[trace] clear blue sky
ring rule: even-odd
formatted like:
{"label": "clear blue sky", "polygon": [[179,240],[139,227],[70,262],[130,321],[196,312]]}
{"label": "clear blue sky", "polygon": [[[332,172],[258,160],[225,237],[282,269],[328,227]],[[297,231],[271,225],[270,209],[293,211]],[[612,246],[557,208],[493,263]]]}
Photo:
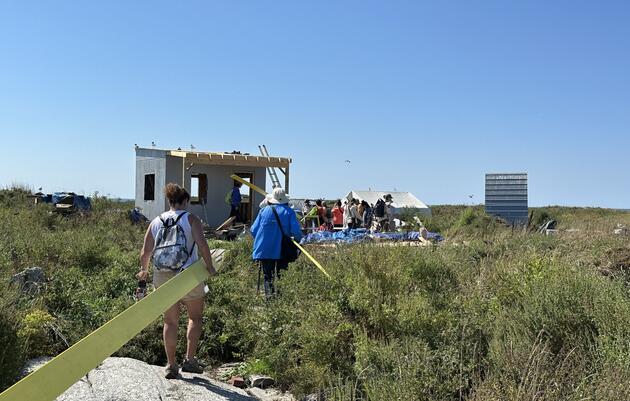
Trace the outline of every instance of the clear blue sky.
{"label": "clear blue sky", "polygon": [[72,190],[133,197],[135,168],[133,144],[188,148],[193,143],[199,150],[257,152],[257,144],[266,143],[272,154],[293,157],[292,195],[336,197],[352,189],[408,190],[430,204],[467,202],[469,193],[482,202],[485,172],[529,172],[530,205],[560,204],[630,208],[630,2],[626,1],[364,1],[237,1],[221,2],[97,1],[85,2],[57,1],[32,2],[4,0],[0,4],[0,134],[3,151],[0,160],[0,186],[21,183],[47,191]]}

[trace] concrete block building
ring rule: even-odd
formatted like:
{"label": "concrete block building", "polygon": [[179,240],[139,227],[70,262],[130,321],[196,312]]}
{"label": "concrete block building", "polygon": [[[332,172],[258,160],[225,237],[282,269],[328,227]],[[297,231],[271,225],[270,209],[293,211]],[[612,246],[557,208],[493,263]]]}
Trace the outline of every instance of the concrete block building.
{"label": "concrete block building", "polygon": [[[216,228],[229,217],[230,207],[224,200],[233,187],[233,181],[230,177],[233,173],[266,190],[267,168],[277,168],[285,175],[285,190],[289,193],[289,170],[292,159],[283,157],[258,156],[234,153],[207,152],[157,149],[136,147],[136,181],[135,204],[147,218],[152,219],[169,208],[163,190],[166,184],[172,182],[183,186],[191,193],[191,202],[188,210],[210,226]],[[245,222],[252,222],[259,211],[259,203],[263,200],[263,196],[243,185],[241,192],[243,196],[242,213]]]}

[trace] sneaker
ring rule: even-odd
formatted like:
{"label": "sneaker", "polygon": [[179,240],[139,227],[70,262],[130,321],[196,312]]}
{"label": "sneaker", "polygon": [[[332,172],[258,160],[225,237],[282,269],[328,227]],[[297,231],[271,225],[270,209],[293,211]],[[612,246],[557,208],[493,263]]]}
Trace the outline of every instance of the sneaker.
{"label": "sneaker", "polygon": [[166,379],[174,379],[178,377],[179,375],[179,371],[180,367],[176,364],[174,365],[167,365],[164,370]]}
{"label": "sneaker", "polygon": [[182,364],[182,370],[183,372],[192,373],[203,373],[203,369],[196,359],[188,360],[187,358]]}

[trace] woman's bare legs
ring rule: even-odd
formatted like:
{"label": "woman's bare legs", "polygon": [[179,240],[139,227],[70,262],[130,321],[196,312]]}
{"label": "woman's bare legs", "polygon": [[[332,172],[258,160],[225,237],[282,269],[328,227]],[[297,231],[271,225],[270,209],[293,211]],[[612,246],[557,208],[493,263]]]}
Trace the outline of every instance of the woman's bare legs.
{"label": "woman's bare legs", "polygon": [[204,298],[200,298],[194,300],[184,301],[187,311],[189,319],[187,331],[187,341],[186,360],[194,360],[196,353],[198,344],[202,329],[202,317],[204,305]]}
{"label": "woman's bare legs", "polygon": [[172,366],[176,365],[176,357],[177,335],[179,319],[179,303],[177,303],[170,307],[164,314],[164,322],[163,335],[164,345],[166,353],[168,366]]}

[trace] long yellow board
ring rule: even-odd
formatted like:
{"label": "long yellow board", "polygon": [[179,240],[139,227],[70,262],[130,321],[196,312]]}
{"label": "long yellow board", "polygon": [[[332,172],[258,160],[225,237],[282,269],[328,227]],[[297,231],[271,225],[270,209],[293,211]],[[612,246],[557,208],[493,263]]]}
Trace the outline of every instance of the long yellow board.
{"label": "long yellow board", "polygon": [[[292,240],[293,242],[307,257],[327,278],[331,279],[331,277],[326,271],[321,264],[296,241]],[[255,185],[249,182],[234,174],[229,177],[234,180],[238,181],[251,188],[264,196],[267,196],[267,192]]]}
{"label": "long yellow board", "polygon": [[323,267],[311,254],[307,252],[305,248],[300,245],[297,241],[293,240],[294,243],[302,253],[304,253],[319,270],[329,279],[331,279],[331,277]]}
{"label": "long yellow board", "polygon": [[254,184],[247,181],[235,174],[234,174],[229,177],[236,181],[237,181],[249,187],[255,191],[265,196],[267,195],[267,192],[262,189]]}
{"label": "long yellow board", "polygon": [[24,378],[0,394],[0,401],[53,401],[66,390],[91,370],[98,366],[102,361],[115,352],[142,330],[156,319],[166,310],[209,276],[202,258],[195,263],[148,295],[143,299],[133,305],[51,360],[39,369]]}

